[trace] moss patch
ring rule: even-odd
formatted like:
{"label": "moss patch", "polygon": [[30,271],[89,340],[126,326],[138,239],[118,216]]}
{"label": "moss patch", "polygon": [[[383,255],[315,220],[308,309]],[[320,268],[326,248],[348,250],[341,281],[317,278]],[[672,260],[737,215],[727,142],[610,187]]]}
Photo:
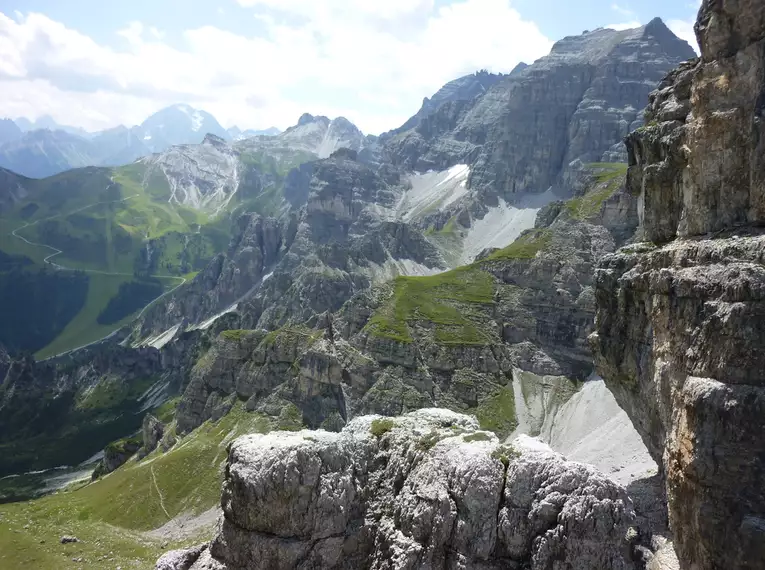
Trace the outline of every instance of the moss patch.
{"label": "moss patch", "polygon": [[268,347],[277,343],[277,341],[306,343],[309,347],[324,336],[324,332],[320,330],[316,330],[300,325],[294,326],[285,326],[273,331],[267,333],[261,342],[261,346]]}
{"label": "moss patch", "polygon": [[422,451],[427,451],[431,449],[440,441],[450,436],[446,434],[442,434],[436,430],[432,430],[432,431],[425,435],[420,438],[417,444],[417,448]]}
{"label": "moss patch", "polygon": [[520,453],[511,445],[500,445],[492,452],[491,457],[498,460],[507,468],[511,461],[520,457]]}
{"label": "moss patch", "polygon": [[418,321],[435,327],[435,340],[441,344],[468,345],[486,344],[489,340],[478,324],[470,319],[471,305],[493,305],[494,277],[474,266],[468,266],[428,277],[398,277],[391,283],[392,293],[389,299],[372,317],[365,328],[370,334],[405,343],[413,342],[409,327]]}
{"label": "moss patch", "polygon": [[571,217],[578,220],[585,220],[599,213],[604,202],[613,195],[618,188],[624,181],[628,165],[624,163],[592,163],[587,166],[595,171],[596,187],[592,189],[583,195],[566,202],[565,208]]}
{"label": "moss patch", "polygon": [[469,443],[471,442],[486,441],[490,441],[491,437],[488,433],[484,432],[478,432],[463,436],[464,441]]}
{"label": "moss patch", "polygon": [[248,331],[239,329],[241,330],[227,330],[220,333],[223,338],[227,340],[238,342],[242,340],[245,336]]}
{"label": "moss patch", "polygon": [[302,412],[298,409],[296,405],[292,403],[288,403],[282,408],[277,423],[278,430],[289,431],[299,431],[304,428]]}
{"label": "moss patch", "polygon": [[395,427],[395,423],[392,419],[386,418],[372,420],[370,427],[370,433],[376,437],[380,437],[391,430]]}
{"label": "moss patch", "polygon": [[486,258],[486,261],[498,261],[520,259],[532,259],[536,257],[537,253],[546,249],[550,244],[552,240],[552,232],[547,229],[535,229],[527,232],[523,234],[508,246],[493,253]]}
{"label": "moss patch", "polygon": [[477,418],[482,429],[494,432],[501,438],[509,436],[517,426],[517,420],[515,410],[514,394],[512,384],[500,389],[497,393],[483,400],[479,404],[473,411]]}

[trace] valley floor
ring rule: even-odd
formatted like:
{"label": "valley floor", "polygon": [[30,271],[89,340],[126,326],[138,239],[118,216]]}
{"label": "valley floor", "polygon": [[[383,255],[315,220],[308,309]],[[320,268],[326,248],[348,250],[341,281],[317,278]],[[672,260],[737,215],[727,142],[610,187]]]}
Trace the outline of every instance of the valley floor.
{"label": "valley floor", "polygon": [[[123,568],[150,569],[165,549],[183,547],[209,539],[217,517],[223,466],[228,443],[240,435],[267,430],[268,426],[261,416],[247,413],[240,405],[216,424],[207,423],[179,441],[171,451],[164,454],[156,451],[140,461],[132,460],[118,470],[95,482],[86,481],[75,483],[66,489],[36,500],[0,505],[0,568],[33,568],[37,570],[64,570],[84,568],[105,569]],[[75,536],[80,542],[61,544],[62,536]]]}

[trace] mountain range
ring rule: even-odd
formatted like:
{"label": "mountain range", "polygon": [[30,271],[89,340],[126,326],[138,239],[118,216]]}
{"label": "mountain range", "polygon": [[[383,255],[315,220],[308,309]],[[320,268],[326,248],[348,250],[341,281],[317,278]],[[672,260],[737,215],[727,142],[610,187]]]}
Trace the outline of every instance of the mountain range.
{"label": "mountain range", "polygon": [[179,103],[163,109],[152,115],[139,125],[131,128],[120,126],[97,132],[88,132],[82,129],[58,124],[50,116],[43,116],[32,122],[24,118],[0,120],[0,166],[30,178],[43,178],[74,168],[89,166],[116,166],[130,163],[141,157],[165,150],[174,145],[201,143],[206,134],[213,134],[227,140],[241,140],[257,136],[272,136],[281,132],[275,128],[263,130],[240,130],[237,126],[225,130],[211,114]]}
{"label": "mountain range", "polygon": [[[358,567],[400,551],[401,567],[447,567],[452,555],[467,567],[550,567],[575,560],[585,568],[637,568],[669,542],[656,447],[639,418],[636,430],[596,378],[588,339],[598,310],[598,328],[626,336],[620,325],[650,310],[645,290],[612,301],[598,266],[622,255],[642,255],[662,246],[638,243],[659,224],[663,203],[680,200],[672,194],[644,202],[635,180],[660,185],[683,155],[679,139],[661,140],[661,133],[685,127],[673,118],[688,107],[690,72],[676,81],[665,79],[677,66],[701,65],[692,50],[658,19],[631,30],[598,29],[558,41],[547,56],[505,74],[473,73],[448,82],[402,125],[378,137],[365,135],[347,119],[304,114],[284,133],[240,139],[239,129],[226,131],[206,113],[179,105],[151,118],[138,138],[128,129],[109,134],[129,149],[161,145],[127,165],[81,167],[38,180],[0,169],[0,278],[5,287],[3,313],[23,314],[0,332],[0,476],[85,461],[102,448],[93,483],[46,498],[34,512],[10,510],[0,532],[24,535],[45,555],[59,547],[58,529],[89,534],[78,552],[101,556],[90,544],[107,545],[111,564],[154,557],[163,549],[150,538],[179,521],[200,520],[218,504],[225,510],[219,527],[205,526],[207,545],[163,557],[157,568],[297,567],[340,568],[339,551]],[[530,450],[524,436],[533,436],[577,461],[597,464],[607,475],[564,461],[537,441]],[[664,170],[641,169],[626,136],[653,162],[665,159]],[[146,550],[136,554],[127,532],[114,537],[114,528],[142,532]],[[199,525],[192,534],[166,534],[175,547],[199,540]],[[75,156],[78,149],[55,130],[64,154]],[[620,288],[636,273],[620,260]],[[655,296],[685,284],[687,270]],[[614,324],[610,316],[643,298]],[[603,353],[619,359],[609,336]],[[645,372],[628,362],[622,375]],[[301,472],[293,485],[282,473]],[[637,398],[629,386],[619,398]],[[633,287],[654,285],[645,277]]]}

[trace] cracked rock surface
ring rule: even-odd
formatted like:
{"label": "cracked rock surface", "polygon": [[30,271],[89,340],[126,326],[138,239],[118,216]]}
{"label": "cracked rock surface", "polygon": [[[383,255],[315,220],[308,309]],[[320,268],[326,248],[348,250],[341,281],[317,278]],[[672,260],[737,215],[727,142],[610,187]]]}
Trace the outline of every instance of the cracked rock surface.
{"label": "cracked rock surface", "polygon": [[223,515],[216,538],[206,547],[166,554],[156,565],[161,570],[328,569],[483,569],[516,568],[633,569],[626,537],[635,513],[624,489],[587,465],[568,462],[543,444],[523,435],[511,445],[501,445],[495,435],[479,430],[475,418],[440,409],[424,409],[394,418],[367,416],[356,418],[340,433],[320,431],[282,432],[241,437],[232,443],[225,473],[222,499]]}

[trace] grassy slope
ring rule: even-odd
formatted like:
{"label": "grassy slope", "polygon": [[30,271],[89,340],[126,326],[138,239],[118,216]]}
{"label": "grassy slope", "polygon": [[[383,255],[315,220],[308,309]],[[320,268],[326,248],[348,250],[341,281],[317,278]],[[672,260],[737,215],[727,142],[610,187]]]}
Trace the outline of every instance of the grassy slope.
{"label": "grassy slope", "polygon": [[[526,231],[511,244],[490,254],[486,259],[440,274],[424,277],[398,277],[391,283],[389,298],[374,314],[365,328],[372,335],[406,343],[413,342],[412,328],[420,324],[435,328],[434,340],[440,344],[463,345],[485,344],[491,341],[482,328],[485,322],[481,314],[494,303],[495,279],[482,268],[486,263],[534,259],[538,253],[547,249],[553,240],[553,232],[547,228]],[[594,174],[594,186],[582,196],[569,200],[564,207],[572,218],[583,221],[599,213],[603,204],[623,182],[628,165],[620,163],[595,163],[588,165]],[[444,239],[452,239],[457,230],[456,220],[452,219],[439,232],[432,228],[425,232],[431,237],[438,236]]]}
{"label": "grassy slope", "polygon": [[533,230],[520,237],[507,247],[497,251],[484,260],[446,272],[426,277],[398,277],[390,285],[391,290],[389,298],[374,314],[365,328],[370,334],[406,343],[413,342],[412,328],[419,325],[435,328],[434,340],[440,344],[453,345],[479,345],[491,343],[491,339],[485,330],[486,315],[493,305],[496,286],[494,277],[482,268],[486,263],[521,259],[532,259],[550,244],[553,235],[547,230]]}
{"label": "grassy slope", "polygon": [[[97,322],[97,317],[117,293],[121,284],[132,280],[132,277],[95,274],[89,274],[88,294],[85,306],[54,341],[35,353],[35,358],[42,359],[50,357],[101,339],[128,323],[137,315],[139,310],[119,321],[108,325],[102,325]],[[168,278],[162,280],[166,290],[176,286],[180,281]]]}
{"label": "grassy slope", "polygon": [[[219,504],[223,465],[227,445],[233,438],[247,433],[268,431],[270,423],[259,415],[246,413],[242,403],[238,403],[230,414],[215,424],[208,422],[184,438],[169,452],[163,455],[156,451],[141,461],[132,460],[113,473],[96,482],[29,502],[0,505],[0,568],[34,568],[42,570],[64,570],[84,566],[98,568],[151,568],[163,551],[159,540],[151,538],[142,532],[160,527],[179,514],[186,513],[198,515]],[[84,542],[62,546],[58,541],[62,535],[75,535]],[[197,543],[210,537],[202,534],[168,546]],[[72,558],[83,558],[83,563],[73,562]]]}
{"label": "grassy slope", "polygon": [[468,266],[432,276],[424,277],[397,277],[392,284],[392,292],[390,298],[370,320],[367,329],[371,334],[407,343],[413,341],[409,326],[419,322],[431,323],[435,328],[435,338],[439,343],[465,345],[486,343],[487,337],[480,329],[480,324],[471,319],[474,307],[493,304],[494,277],[474,266]]}
{"label": "grassy slope", "polygon": [[624,179],[627,171],[627,163],[592,163],[587,166],[594,171],[595,187],[591,189],[582,196],[569,200],[566,204],[566,209],[573,218],[579,220],[585,220],[599,213],[602,205],[608,198],[612,196]]}
{"label": "grassy slope", "polygon": [[[91,279],[87,303],[80,313],[53,343],[38,352],[37,357],[47,357],[102,338],[129,320],[108,326],[97,325],[95,317],[134,271],[144,249],[146,238],[154,240],[152,275],[158,276],[179,276],[200,271],[215,254],[225,249],[230,239],[230,212],[245,210],[256,211],[269,215],[277,214],[282,206],[283,179],[291,169],[316,157],[308,153],[277,149],[271,153],[244,151],[242,163],[272,177],[273,182],[258,195],[235,196],[226,212],[213,219],[208,214],[168,202],[171,190],[163,172],[138,163],[116,168],[89,168],[73,170],[43,180],[30,180],[30,199],[4,215],[0,223],[0,250],[8,253],[25,255],[40,265],[53,252],[48,248],[30,245],[10,235],[11,231],[29,223],[17,233],[32,242],[49,244],[63,251],[52,260],[66,267],[125,274],[121,276],[89,273]],[[167,289],[180,282],[167,279]]]}

